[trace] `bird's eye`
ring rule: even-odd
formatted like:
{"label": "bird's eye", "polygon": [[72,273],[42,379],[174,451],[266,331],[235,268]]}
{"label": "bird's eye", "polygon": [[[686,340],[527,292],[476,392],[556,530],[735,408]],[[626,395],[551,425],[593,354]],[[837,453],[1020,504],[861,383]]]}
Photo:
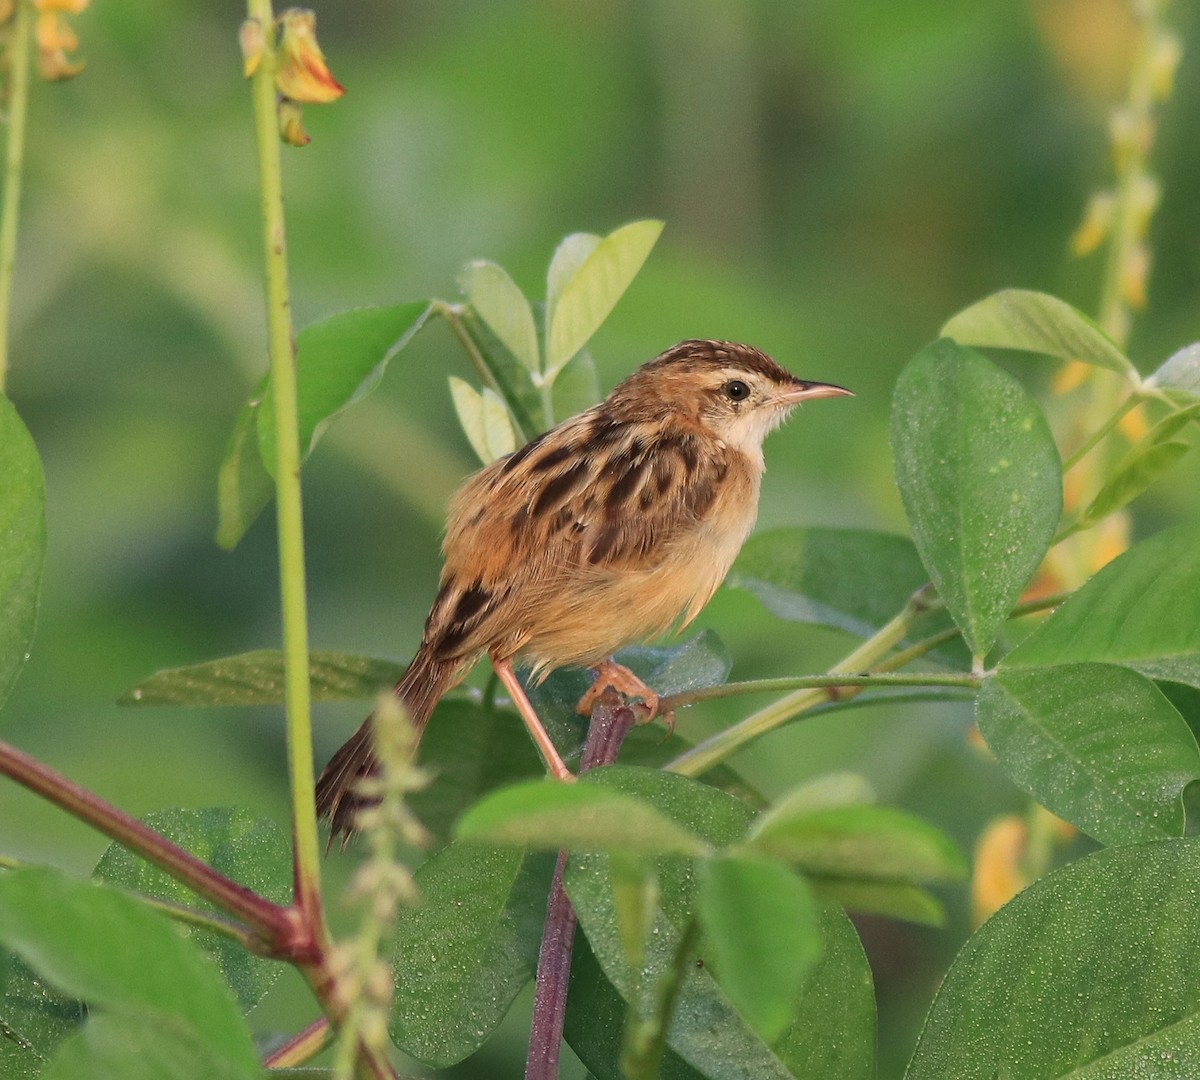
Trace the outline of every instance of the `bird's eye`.
{"label": "bird's eye", "polygon": [[732,402],[740,402],[745,400],[751,395],[750,387],[744,381],[735,379],[726,383],[723,388],[725,394]]}

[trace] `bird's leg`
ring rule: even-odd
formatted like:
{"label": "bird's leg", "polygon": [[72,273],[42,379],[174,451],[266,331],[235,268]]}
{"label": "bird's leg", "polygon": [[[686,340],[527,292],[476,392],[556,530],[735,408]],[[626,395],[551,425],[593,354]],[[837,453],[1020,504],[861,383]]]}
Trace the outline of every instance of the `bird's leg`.
{"label": "bird's leg", "polygon": [[[659,695],[629,669],[609,658],[595,668],[595,681],[579,701],[576,712],[589,717],[596,702],[605,689],[611,687],[627,697],[642,699],[645,715],[638,718],[638,723],[649,723],[657,715]],[[670,729],[674,727],[674,718],[672,714],[665,718]]]}
{"label": "bird's leg", "polygon": [[573,781],[577,778],[565,765],[541,723],[513,670],[510,660],[502,660],[493,656],[491,662],[494,670],[508,692],[530,735],[542,756],[550,773],[559,781]]}

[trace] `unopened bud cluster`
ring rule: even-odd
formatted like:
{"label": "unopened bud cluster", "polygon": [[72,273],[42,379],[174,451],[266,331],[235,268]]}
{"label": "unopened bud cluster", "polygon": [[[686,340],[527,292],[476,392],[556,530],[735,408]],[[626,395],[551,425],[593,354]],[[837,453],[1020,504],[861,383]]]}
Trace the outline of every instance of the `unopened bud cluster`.
{"label": "unopened bud cluster", "polygon": [[[1090,254],[1108,239],[1120,246],[1121,255],[1117,281],[1121,301],[1131,310],[1141,310],[1146,303],[1151,254],[1145,238],[1161,194],[1156,180],[1145,172],[1145,164],[1156,136],[1153,105],[1169,98],[1182,52],[1180,38],[1151,21],[1151,4],[1135,13],[1149,23],[1145,31],[1150,34],[1134,72],[1129,100],[1113,111],[1109,126],[1109,146],[1117,181],[1117,187],[1096,192],[1089,201],[1081,223],[1071,239],[1072,252],[1080,256]],[[1122,332],[1128,326],[1111,328]],[[1127,324],[1129,314],[1122,313]]]}
{"label": "unopened bud cluster", "polygon": [[269,46],[277,58],[275,85],[279,95],[279,127],[281,138],[290,145],[303,146],[312,140],[303,126],[302,105],[330,103],[341,97],[345,90],[332,76],[316,37],[316,15],[310,10],[291,8],[275,19],[270,35],[259,19],[249,19],[242,24],[239,34],[245,77],[250,78],[258,71]]}
{"label": "unopened bud cluster", "polygon": [[345,1014],[334,1075],[350,1080],[360,1044],[381,1050],[388,1044],[387,1022],[393,991],[393,974],[380,950],[401,904],[414,905],[419,899],[412,874],[399,859],[400,846],[424,846],[429,835],[406,804],[409,795],[428,786],[429,776],[413,764],[418,737],[400,703],[389,694],[378,702],[372,721],[376,769],[358,782],[355,793],[365,801],[354,822],[370,852],[352,879],[346,898],[362,907],[362,921],[356,936],[332,949],[329,962],[338,1005]]}

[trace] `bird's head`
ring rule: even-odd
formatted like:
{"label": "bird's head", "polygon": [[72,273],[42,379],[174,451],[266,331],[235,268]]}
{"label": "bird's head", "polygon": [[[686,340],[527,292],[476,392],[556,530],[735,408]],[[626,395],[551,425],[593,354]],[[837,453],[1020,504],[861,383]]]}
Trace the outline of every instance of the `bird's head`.
{"label": "bird's head", "polygon": [[802,401],[853,393],[833,384],[798,379],[762,351],[743,344],[706,340],[690,340],[681,342],[642,367],[615,389],[609,401],[649,418],[676,419],[702,426],[731,447],[755,454],[765,438]]}

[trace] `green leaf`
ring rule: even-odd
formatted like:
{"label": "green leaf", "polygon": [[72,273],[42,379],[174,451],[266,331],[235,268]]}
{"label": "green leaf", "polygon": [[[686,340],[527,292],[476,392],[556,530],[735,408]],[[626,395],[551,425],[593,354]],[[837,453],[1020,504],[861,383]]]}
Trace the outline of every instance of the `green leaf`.
{"label": "green leaf", "polygon": [[41,1080],[214,1080],[260,1080],[263,1074],[258,1067],[232,1061],[216,1052],[180,1017],[147,1009],[130,1012],[94,1015],[83,1028],[65,1041],[43,1074]]}
{"label": "green leaf", "polygon": [[1065,302],[1047,294],[1026,290],[1010,289],[998,292],[970,306],[950,319],[942,328],[941,334],[967,346],[1012,349],[1038,353],[1064,360],[1078,360],[1137,378],[1134,366],[1112,339],[1084,314]]}
{"label": "green leaf", "polygon": [[865,530],[814,528],[785,528],[758,533],[746,542],[726,581],[727,586],[746,589],[756,596],[770,612],[785,620],[830,626],[859,636],[868,636],[895,616],[929,577],[912,542],[903,537]]}
{"label": "green leaf", "polygon": [[590,774],[577,783],[533,781],[503,789],[479,801],[460,819],[456,832],[457,839],[497,844],[512,844],[549,850],[596,851],[703,854],[707,846],[693,833],[678,826],[644,802],[590,781]]}
{"label": "green leaf", "polygon": [[506,1013],[513,999],[534,975],[554,858],[546,855],[525,856],[515,849],[489,849],[477,844],[452,843],[431,857],[415,874],[422,901],[419,907],[400,909],[388,952],[397,980],[389,1028],[394,1041],[402,1050],[433,1068],[447,1068],[473,1053],[487,1040]]}
{"label": "green leaf", "polygon": [[793,788],[777,800],[770,811],[770,817],[781,820],[831,808],[851,805],[872,804],[876,801],[876,795],[868,780],[860,774],[848,772],[833,772],[814,777]]}
{"label": "green leaf", "polygon": [[[420,301],[383,308],[365,308],[344,312],[304,328],[296,337],[297,404],[302,460],[307,457],[326,427],[339,412],[374,389],[389,361],[423,326],[431,310],[428,302]],[[269,377],[262,379],[239,415],[218,476],[218,545],[233,549],[274,494],[275,435],[273,395]]]}
{"label": "green leaf", "polygon": [[1191,449],[1190,444],[1180,441],[1167,441],[1152,445],[1138,445],[1122,460],[1078,519],[1078,527],[1087,527],[1104,519],[1136,498],[1157,481]]}
{"label": "green leaf", "polygon": [[526,297],[505,270],[494,262],[478,260],[467,264],[461,275],[460,284],[475,312],[490,328],[503,345],[532,373],[540,372],[538,339],[532,310]]}
{"label": "green leaf", "polygon": [[780,858],[810,874],[856,880],[913,883],[963,880],[967,874],[967,864],[953,842],[944,833],[920,819],[893,808],[859,804],[810,809],[787,802],[759,817],[747,841],[754,849]]}
{"label": "green leaf", "polygon": [[601,242],[602,238],[596,234],[586,233],[575,233],[567,236],[560,242],[553,255],[548,269],[545,308],[547,327],[547,338],[549,337],[548,326],[563,290]]}
{"label": "green leaf", "polygon": [[993,1080],[998,1077],[1068,1077],[1077,1080],[1124,1080],[1135,1077],[1182,1077],[1200,1074],[1200,966],[1194,962],[1200,946],[1200,841],[1193,839],[1103,850],[1087,856],[1029,886],[979,929],[954,961],[931,1008],[906,1075],[907,1080]]}
{"label": "green leaf", "polygon": [[1154,684],[1134,671],[1108,664],[1080,663],[1029,669],[1003,667],[984,684],[977,701],[977,721],[981,733],[1012,780],[1049,809],[1107,845],[1183,835],[1183,788],[1200,774],[1200,751],[1184,720]]}
{"label": "green leaf", "polygon": [[83,999],[92,1007],[122,1011],[143,1010],[166,1013],[185,1021],[210,1049],[234,1067],[256,1070],[258,1061],[248,1031],[229,990],[215,971],[167,918],[134,899],[98,883],[77,882],[49,869],[27,868],[0,875],[0,943],[15,951],[33,970],[66,993]]}
{"label": "green leaf", "polygon": [[718,983],[747,1022],[768,1045],[776,1041],[791,1025],[803,985],[821,954],[818,907],[806,882],[781,862],[753,855],[725,855],[704,862],[702,868],[697,909]]}
{"label": "green leaf", "polygon": [[510,708],[484,708],[476,700],[461,698],[439,702],[421,740],[419,761],[437,777],[435,783],[410,797],[413,812],[435,836],[446,838],[464,811],[485,793],[518,781],[545,777],[545,767],[533,743],[526,735],[519,715]]}
{"label": "green leaf", "polygon": [[516,430],[518,442],[528,441],[544,430],[541,393],[533,384],[530,372],[507,350],[487,325],[468,308],[458,318],[458,324],[474,346],[476,366],[482,365],[498,393],[507,406]]}
{"label": "green leaf", "polygon": [[[841,911],[831,905],[820,905],[823,951],[805,986],[788,1032],[775,1044],[774,1053],[719,1057],[726,1040],[722,1030],[713,1031],[710,1056],[701,1072],[668,1048],[659,1073],[660,1080],[704,1080],[714,1077],[760,1080],[791,1077],[830,1080],[874,1080],[875,1003],[870,971],[853,926]],[[625,1080],[619,1065],[626,1009],[619,994],[607,979],[586,940],[576,940],[564,1035],[572,1048],[599,1080]]]}
{"label": "green leaf", "polygon": [[587,342],[605,320],[640,269],[660,235],[664,224],[660,221],[642,220],[620,227],[599,242],[561,289],[549,317],[546,376],[551,379]]}
{"label": "green leaf", "polygon": [[943,338],[923,350],[901,373],[895,393],[891,428],[897,480],[917,547],[937,589],[975,656],[987,654],[1022,590],[1044,557],[1061,515],[1061,467],[1051,433],[1039,407],[1018,382],[977,353]]}
{"label": "green leaf", "polygon": [[31,436],[7,397],[0,395],[0,519],[0,706],[5,701],[27,657],[34,630],[46,540],[44,483],[41,463]]}
{"label": "green leaf", "polygon": [[14,955],[0,950],[0,1075],[7,1080],[34,1080],[40,1073],[60,1042],[84,1021],[86,1013],[83,1003],[60,993],[41,979]]}
{"label": "green leaf", "polygon": [[654,915],[659,895],[657,880],[651,862],[640,854],[631,852],[612,851],[608,860],[613,884],[613,913],[628,970],[636,976],[644,966],[647,939],[652,930]]}
{"label": "green leaf", "polygon": [[1005,659],[1005,667],[1052,665],[1088,661],[1105,662],[1133,668],[1152,679],[1165,679],[1200,687],[1200,528],[1188,525],[1167,530],[1137,544],[1103,568],[1070,597]]}
{"label": "green leaf", "polygon": [[[700,954],[689,968],[668,1037],[669,1050],[660,1075],[665,1078],[775,1078],[820,1076],[854,1078],[873,1076],[874,1006],[869,971],[853,930],[840,912],[825,912],[821,921],[825,950],[800,999],[792,1028],[771,1048],[747,1027],[718,987]],[[635,1016],[653,1012],[656,982],[673,962],[680,934],[696,909],[696,882],[691,859],[662,855],[653,859],[661,898],[647,942],[646,966],[637,978],[628,968],[613,909],[610,858],[604,855],[571,856],[564,881],[585,933],[604,973],[585,972],[586,986],[573,976],[565,1034],[576,1052],[601,1080],[617,1077],[624,1016],[606,988],[610,981],[627,999],[636,993]],[[744,804],[702,784],[655,770],[609,767],[588,774],[596,780],[647,801],[716,848],[736,843],[744,834],[752,815]],[[586,963],[587,951],[577,944],[578,963]]]}
{"label": "green leaf", "polygon": [[[296,337],[297,408],[302,459],[306,458],[329,423],[344,409],[367,395],[379,384],[388,363],[424,325],[432,309],[426,300],[385,307],[369,307],[342,312],[307,326]],[[257,431],[262,462],[273,475],[276,458],[273,389],[269,383],[258,411]]]}
{"label": "green leaf", "polygon": [[[282,652],[275,650],[260,650],[188,666],[161,670],[149,676],[118,699],[121,705],[184,706],[246,706],[282,704],[284,700],[284,666]],[[309,654],[310,685],[314,700],[368,700],[394,685],[404,675],[405,665],[386,660],[328,651],[315,651]]]}
{"label": "green leaf", "polygon": [[[281,906],[290,902],[292,887],[291,849],[287,838],[275,822],[256,818],[241,808],[177,809],[155,811],[143,818],[144,823],[208,864],[211,868]],[[245,1012],[254,1007],[282,972],[279,963],[253,956],[239,943],[219,934],[184,928],[195,944],[217,964]],[[116,842],[108,847],[93,872],[96,878],[113,885],[215,914],[219,911],[183,885]]]}
{"label": "green leaf", "polygon": [[1179,350],[1166,360],[1145,382],[1148,387],[1180,394],[1190,398],[1200,398],[1200,343],[1196,343]]}
{"label": "green leaf", "polygon": [[449,382],[454,407],[460,423],[478,457],[485,466],[516,449],[515,435],[506,406],[500,396],[488,386],[478,392],[462,379],[450,375]]}
{"label": "green leaf", "polygon": [[596,404],[602,398],[595,363],[590,350],[583,348],[561,371],[555,381],[552,392],[553,405],[556,418],[563,419],[575,415]]}
{"label": "green leaf", "polygon": [[939,928],[945,925],[946,917],[942,904],[927,890],[919,886],[901,883],[824,878],[810,875],[808,879],[814,894],[821,899],[831,901],[851,911],[881,916]]}
{"label": "green leaf", "polygon": [[225,550],[232,550],[274,494],[274,481],[263,464],[257,441],[257,416],[270,379],[264,377],[239,413],[218,473],[218,526],[215,538],[218,545]]}

